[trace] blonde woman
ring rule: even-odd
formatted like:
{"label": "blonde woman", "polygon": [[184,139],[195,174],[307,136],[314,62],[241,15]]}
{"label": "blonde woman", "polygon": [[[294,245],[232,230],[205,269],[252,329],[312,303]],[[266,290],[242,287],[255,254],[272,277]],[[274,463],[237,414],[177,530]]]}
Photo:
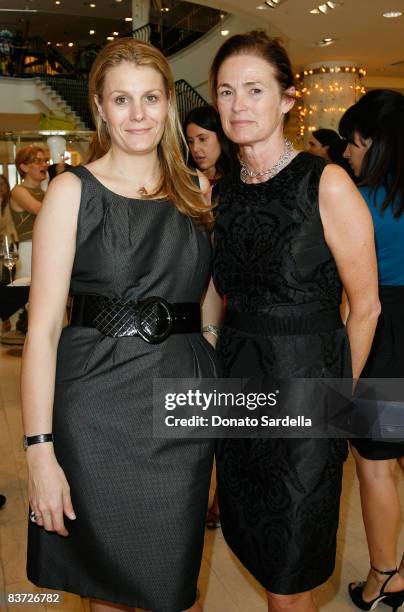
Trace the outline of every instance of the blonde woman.
{"label": "blonde woman", "polygon": [[[201,611],[196,599],[196,586],[201,558],[213,450],[211,441],[161,440],[152,438],[152,378],[214,376],[214,349],[201,333],[200,302],[209,282],[211,212],[181,157],[174,85],[169,65],[160,52],[148,44],[130,39],[111,43],[97,56],[90,78],[90,95],[100,146],[107,153],[86,166],[75,168],[53,179],[35,228],[29,328],[24,351],[22,382],[23,411],[29,473],[30,522],[28,552],[28,577],[39,586],[74,592],[91,598],[91,612],[139,607],[159,612]],[[60,333],[68,291],[73,295],[72,323]],[[213,307],[208,296],[202,306],[206,322],[214,324]],[[175,319],[170,330],[167,319],[167,308]]]}

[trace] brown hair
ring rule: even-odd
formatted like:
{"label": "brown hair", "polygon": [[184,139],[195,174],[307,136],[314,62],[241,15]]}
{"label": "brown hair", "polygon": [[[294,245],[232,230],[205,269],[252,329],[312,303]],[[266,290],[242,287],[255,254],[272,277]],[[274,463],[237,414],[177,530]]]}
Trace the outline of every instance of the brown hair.
{"label": "brown hair", "polygon": [[25,178],[26,174],[20,167],[21,164],[28,164],[32,163],[35,159],[39,151],[45,155],[45,149],[39,146],[29,145],[22,148],[17,152],[15,159],[15,165],[19,174],[23,178]]}
{"label": "brown hair", "polygon": [[116,40],[105,46],[98,55],[91,69],[89,80],[89,92],[91,108],[98,135],[97,143],[92,143],[92,154],[94,159],[106,153],[111,145],[111,141],[107,126],[100,116],[95,101],[95,96],[101,104],[105,81],[108,70],[119,65],[123,62],[129,62],[137,66],[149,66],[161,74],[169,104],[168,113],[162,138],[157,148],[161,169],[161,179],[156,191],[148,196],[151,199],[162,193],[167,194],[180,212],[194,218],[205,227],[210,228],[212,224],[212,211],[206,204],[204,197],[194,181],[195,173],[188,168],[184,159],[180,140],[183,136],[176,105],[175,85],[171,69],[166,59],[160,51],[148,43],[130,38]]}
{"label": "brown hair", "polygon": [[267,61],[274,69],[276,79],[282,92],[286,91],[290,87],[294,86],[294,76],[289,58],[286,51],[278,39],[270,38],[263,30],[255,30],[242,34],[238,34],[231,37],[222,44],[215,56],[210,69],[209,81],[211,96],[216,107],[217,105],[217,84],[218,74],[221,66],[225,60],[232,56],[239,55],[254,55]]}
{"label": "brown hair", "polygon": [[97,132],[93,134],[93,135],[88,145],[87,154],[85,158],[85,163],[88,164],[98,159],[107,153],[108,149],[103,149],[100,144],[99,139]]}
{"label": "brown hair", "polygon": [[0,181],[4,181],[3,182],[6,186],[6,192],[4,196],[1,201],[1,211],[3,214],[3,211],[5,207],[9,202],[10,198],[10,187],[9,182],[7,178],[4,174],[0,174]]}

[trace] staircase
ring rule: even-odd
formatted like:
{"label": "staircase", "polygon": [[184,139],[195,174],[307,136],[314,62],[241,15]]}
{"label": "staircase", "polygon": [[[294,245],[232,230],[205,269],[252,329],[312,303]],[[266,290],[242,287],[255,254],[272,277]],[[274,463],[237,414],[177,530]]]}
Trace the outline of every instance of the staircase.
{"label": "staircase", "polygon": [[63,76],[41,76],[38,80],[47,92],[52,91],[56,100],[60,100],[60,103],[68,110],[62,111],[68,116],[74,117],[77,124],[77,129],[87,129],[91,130],[95,129],[92,119],[88,99],[88,82],[84,79],[70,78]]}
{"label": "staircase", "polygon": [[44,106],[45,104],[55,116],[65,117],[75,123],[75,130],[83,130],[90,129],[88,125],[83,120],[79,113],[74,110],[77,107],[73,107],[57,90],[57,88],[52,85],[47,83],[47,77],[35,77],[34,80],[39,95],[39,99],[43,99]]}
{"label": "staircase", "polygon": [[[77,129],[95,129],[90,111],[88,97],[88,82],[83,79],[73,79],[60,76],[44,76],[37,80],[46,91],[48,95],[52,91],[56,100],[60,100],[61,104],[64,104],[66,110],[60,109],[69,117],[74,117],[77,122]],[[195,107],[207,104],[206,100],[201,96],[197,92],[187,81],[181,79],[175,82],[175,86],[177,102],[180,118],[183,121],[187,113]]]}

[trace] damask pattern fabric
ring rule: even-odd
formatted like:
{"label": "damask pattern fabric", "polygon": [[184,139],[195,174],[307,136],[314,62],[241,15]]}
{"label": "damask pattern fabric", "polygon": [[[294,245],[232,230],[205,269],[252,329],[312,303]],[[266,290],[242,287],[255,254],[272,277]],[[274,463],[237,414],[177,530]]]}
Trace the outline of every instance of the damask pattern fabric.
{"label": "damask pattern fabric", "polygon": [[[217,476],[223,533],[228,544],[246,567],[267,590],[282,594],[301,592],[318,586],[330,576],[334,568],[343,462],[347,453],[347,441],[338,439],[226,439],[217,444]],[[278,175],[263,184],[244,184],[236,173],[221,181],[215,189],[214,196],[218,204],[215,223],[214,280],[217,287],[226,297],[229,309],[242,313],[268,314],[281,320],[337,310],[340,302],[341,286],[333,257],[325,241],[318,200],[319,182],[326,162],[307,153],[300,153]],[[253,377],[266,382],[272,378],[351,377],[351,365],[348,339],[343,327],[327,332],[289,335],[262,334],[242,332],[226,324],[226,319],[217,348],[221,376],[229,377]],[[311,404],[319,399],[313,396],[308,399],[306,416],[310,416]]]}

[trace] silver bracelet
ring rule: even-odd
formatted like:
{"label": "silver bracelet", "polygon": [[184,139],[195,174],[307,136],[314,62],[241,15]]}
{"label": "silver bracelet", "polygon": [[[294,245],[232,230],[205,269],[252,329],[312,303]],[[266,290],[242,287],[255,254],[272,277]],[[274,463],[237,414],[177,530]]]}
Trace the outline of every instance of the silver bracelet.
{"label": "silver bracelet", "polygon": [[207,325],[202,327],[202,333],[208,332],[215,336],[217,338],[219,338],[220,331],[220,327],[216,325],[210,324]]}

